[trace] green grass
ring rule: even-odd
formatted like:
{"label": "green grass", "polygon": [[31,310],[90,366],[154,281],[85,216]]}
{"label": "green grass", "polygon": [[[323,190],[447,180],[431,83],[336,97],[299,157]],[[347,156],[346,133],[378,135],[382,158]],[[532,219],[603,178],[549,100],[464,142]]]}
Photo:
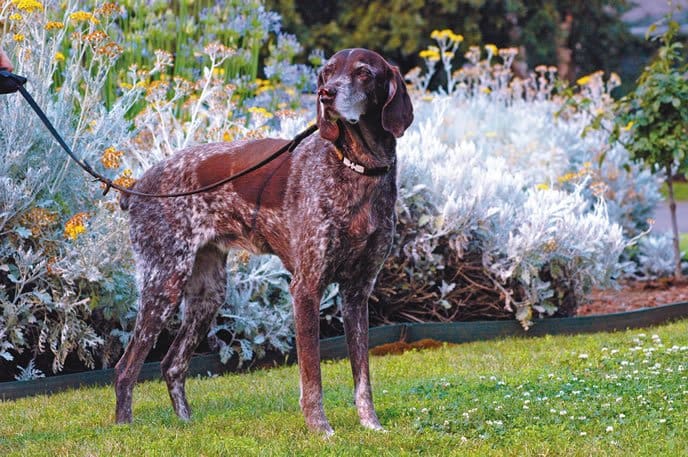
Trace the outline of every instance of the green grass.
{"label": "green grass", "polygon": [[679,239],[680,251],[686,253],[683,257],[688,257],[688,233],[684,233],[679,235]]}
{"label": "green grass", "polygon": [[[688,182],[674,182],[673,187],[675,199],[677,201],[688,201]],[[668,195],[667,185],[663,184],[661,188],[661,194],[667,199]]]}
{"label": "green grass", "polygon": [[653,329],[585,336],[514,339],[449,346],[434,350],[371,359],[377,410],[388,433],[364,431],[358,424],[351,399],[350,369],[345,361],[323,363],[325,407],[337,434],[328,441],[306,432],[298,406],[298,382],[296,366],[190,381],[188,387],[194,418],[185,424],[173,415],[163,383],[145,382],[135,389],[134,425],[113,426],[114,395],[111,388],[91,388],[0,403],[0,456],[40,455],[63,456],[153,455],[158,456],[275,455],[398,456],[402,455],[587,456],[673,456],[688,455],[688,320]]}

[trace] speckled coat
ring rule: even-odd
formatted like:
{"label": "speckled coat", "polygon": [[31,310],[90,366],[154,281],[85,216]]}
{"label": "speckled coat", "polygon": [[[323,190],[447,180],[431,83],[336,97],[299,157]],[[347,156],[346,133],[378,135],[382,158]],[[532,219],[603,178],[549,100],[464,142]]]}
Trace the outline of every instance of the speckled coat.
{"label": "speckled coat", "polygon": [[[318,122],[320,132],[305,139],[293,152],[284,154],[263,167],[213,191],[185,197],[158,199],[124,194],[120,205],[130,213],[131,233],[141,298],[134,334],[116,368],[117,422],[132,421],[132,389],[144,360],[166,320],[182,306],[184,321],[161,365],[175,411],[182,419],[190,419],[190,410],[183,387],[192,351],[208,331],[209,324],[225,297],[226,254],[229,249],[239,247],[254,252],[277,254],[293,276],[290,287],[293,297],[301,389],[301,405],[307,424],[311,429],[331,435],[332,430],[323,411],[319,353],[319,301],[326,285],[338,281],[344,299],[343,314],[355,386],[355,400],[363,426],[381,429],[373,407],[368,365],[368,323],[367,302],[378,272],[390,250],[395,226],[396,173],[395,138],[402,135],[413,119],[411,104],[399,72],[371,50],[342,50],[330,59],[319,75]],[[185,191],[208,185],[256,163],[288,142],[279,138],[195,146],[179,152],[148,170],[135,186],[136,191],[158,193]],[[363,175],[342,164],[341,157],[367,168],[388,167],[388,172],[373,176]]]}

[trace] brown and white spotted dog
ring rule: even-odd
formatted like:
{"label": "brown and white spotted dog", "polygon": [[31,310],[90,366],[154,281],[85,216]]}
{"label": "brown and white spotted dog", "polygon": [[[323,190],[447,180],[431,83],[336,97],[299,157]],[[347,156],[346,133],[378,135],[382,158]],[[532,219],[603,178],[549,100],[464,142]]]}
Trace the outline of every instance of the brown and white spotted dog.
{"label": "brown and white spotted dog", "polygon": [[[318,135],[309,136],[293,152],[282,155],[264,167],[210,192],[184,197],[161,199],[124,195],[120,206],[129,211],[140,295],[139,313],[131,339],[115,370],[116,418],[118,423],[132,422],[132,391],[142,365],[165,322],[182,306],[183,323],[161,365],[175,413],[185,421],[191,417],[184,386],[191,354],[209,329],[210,322],[225,298],[227,250],[239,247],[255,252],[277,254],[292,275],[291,281],[301,393],[300,403],[308,428],[330,435],[333,431],[323,411],[319,345],[319,302],[327,284],[338,282],[343,298],[343,317],[355,387],[355,402],[363,427],[382,429],[373,406],[368,361],[368,298],[384,260],[390,251],[395,228],[396,170],[396,138],[402,136],[413,120],[412,105],[400,73],[375,52],[363,49],[347,49],[334,54],[318,75]],[[169,193],[200,188],[254,164],[288,142],[280,138],[199,145],[181,151],[147,171],[134,188],[149,193]]]}

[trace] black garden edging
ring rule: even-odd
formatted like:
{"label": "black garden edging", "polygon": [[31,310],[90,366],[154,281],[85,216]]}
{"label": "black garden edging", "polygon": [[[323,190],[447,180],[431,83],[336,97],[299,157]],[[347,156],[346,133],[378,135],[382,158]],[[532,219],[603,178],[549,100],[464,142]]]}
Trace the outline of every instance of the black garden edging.
{"label": "black garden edging", "polygon": [[[405,323],[371,328],[369,346],[373,347],[399,341],[412,342],[427,338],[450,343],[460,343],[508,337],[530,337],[548,335],[589,333],[630,329],[657,325],[688,316],[688,301],[615,314],[562,318],[539,319],[527,333],[516,320],[439,323]],[[9,400],[29,396],[57,392],[83,386],[108,385],[112,382],[114,369],[105,369],[55,376],[29,381],[0,382],[0,399]],[[221,363],[217,354],[192,357],[189,376],[221,373],[232,370]],[[334,337],[321,340],[321,358],[326,359],[344,358],[348,355],[344,337]],[[160,379],[160,362],[144,364],[138,381]]]}

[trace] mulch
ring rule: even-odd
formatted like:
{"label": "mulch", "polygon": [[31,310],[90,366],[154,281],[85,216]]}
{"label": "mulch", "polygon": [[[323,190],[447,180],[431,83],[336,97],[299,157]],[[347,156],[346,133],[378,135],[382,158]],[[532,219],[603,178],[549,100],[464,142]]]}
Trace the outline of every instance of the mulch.
{"label": "mulch", "polygon": [[596,290],[590,295],[591,303],[579,306],[577,315],[588,315],[616,313],[680,302],[688,302],[688,278],[678,281],[671,278],[663,278],[658,280],[638,281],[631,281],[621,282],[619,289]]}

